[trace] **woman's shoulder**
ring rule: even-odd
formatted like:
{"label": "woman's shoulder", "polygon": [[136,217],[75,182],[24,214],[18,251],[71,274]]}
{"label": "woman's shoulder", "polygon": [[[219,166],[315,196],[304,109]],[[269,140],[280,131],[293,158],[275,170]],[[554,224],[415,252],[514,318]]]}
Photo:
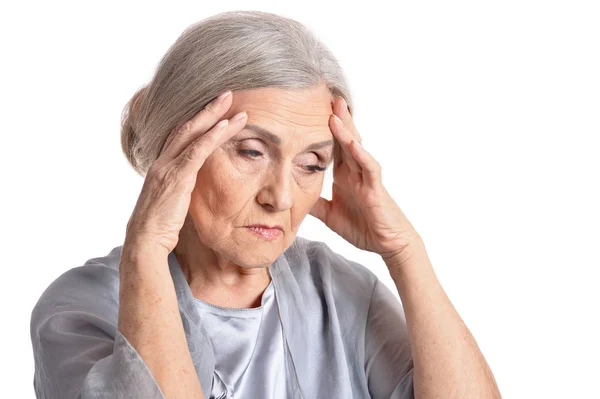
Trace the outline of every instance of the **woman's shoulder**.
{"label": "woman's shoulder", "polygon": [[114,248],[106,255],[88,259],[83,265],[74,267],[64,272],[51,282],[41,294],[32,312],[32,317],[67,311],[80,311],[89,312],[103,317],[112,315],[113,311],[118,311],[119,279],[119,265],[122,245]]}

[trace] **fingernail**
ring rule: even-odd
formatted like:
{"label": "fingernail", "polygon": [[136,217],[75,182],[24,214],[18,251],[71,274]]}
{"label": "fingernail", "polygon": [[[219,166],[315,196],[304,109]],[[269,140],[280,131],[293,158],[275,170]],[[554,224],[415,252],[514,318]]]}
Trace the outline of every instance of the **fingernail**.
{"label": "fingernail", "polygon": [[224,119],[220,121],[215,125],[217,129],[220,129],[225,127],[229,124],[229,120],[228,119]]}
{"label": "fingernail", "polygon": [[227,98],[232,93],[231,90],[227,90],[229,91],[224,92],[218,96],[217,101],[217,102],[221,102]]}
{"label": "fingernail", "polygon": [[348,108],[347,104],[345,100],[342,96],[340,96],[342,105],[343,106],[347,108]]}
{"label": "fingernail", "polygon": [[242,112],[241,112],[235,115],[233,119],[234,121],[238,121],[242,119],[246,116],[246,112],[244,111]]}
{"label": "fingernail", "polygon": [[336,123],[341,124],[342,124],[342,122],[340,118],[335,114],[333,114],[334,118],[336,122]]}

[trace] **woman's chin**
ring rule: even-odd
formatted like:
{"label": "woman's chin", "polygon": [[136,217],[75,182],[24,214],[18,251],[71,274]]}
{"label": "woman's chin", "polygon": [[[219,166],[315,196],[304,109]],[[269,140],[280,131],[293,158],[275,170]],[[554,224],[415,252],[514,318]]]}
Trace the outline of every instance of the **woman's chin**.
{"label": "woman's chin", "polygon": [[237,260],[235,263],[245,268],[262,268],[270,266],[283,252],[282,247],[273,244],[269,249],[267,244],[262,244],[258,245],[254,244],[249,247],[241,248],[236,255]]}

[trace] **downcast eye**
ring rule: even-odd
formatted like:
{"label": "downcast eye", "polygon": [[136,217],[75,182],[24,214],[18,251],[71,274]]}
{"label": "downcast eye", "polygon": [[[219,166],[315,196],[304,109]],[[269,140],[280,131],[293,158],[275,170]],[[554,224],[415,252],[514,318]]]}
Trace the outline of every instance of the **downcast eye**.
{"label": "downcast eye", "polygon": [[[242,149],[238,152],[250,158],[255,159],[263,155],[263,153],[259,151],[250,149]],[[317,164],[312,164],[310,165],[305,165],[304,167],[309,173],[310,174],[318,172],[322,172],[326,170],[326,166],[322,166]],[[314,153],[317,157],[320,161],[321,159],[318,154]]]}
{"label": "downcast eye", "polygon": [[262,155],[262,153],[256,150],[240,150],[240,152],[246,155],[253,157],[257,157]]}

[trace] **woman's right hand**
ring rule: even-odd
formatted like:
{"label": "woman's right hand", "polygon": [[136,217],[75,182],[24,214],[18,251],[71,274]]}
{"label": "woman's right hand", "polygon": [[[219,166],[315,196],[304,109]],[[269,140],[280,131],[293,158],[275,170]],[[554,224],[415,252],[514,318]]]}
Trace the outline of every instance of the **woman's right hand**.
{"label": "woman's right hand", "polygon": [[147,172],[141,192],[127,225],[125,245],[142,246],[146,249],[151,246],[160,251],[165,250],[167,255],[176,247],[179,238],[179,234],[188,212],[191,199],[191,194],[195,186],[198,172],[208,157],[219,147],[244,128],[247,116],[245,112],[240,112],[230,119],[219,120],[229,109],[232,103],[232,94],[220,99],[226,92],[207,105],[177,131],[172,132],[165,143],[163,152],[153,163]]}

